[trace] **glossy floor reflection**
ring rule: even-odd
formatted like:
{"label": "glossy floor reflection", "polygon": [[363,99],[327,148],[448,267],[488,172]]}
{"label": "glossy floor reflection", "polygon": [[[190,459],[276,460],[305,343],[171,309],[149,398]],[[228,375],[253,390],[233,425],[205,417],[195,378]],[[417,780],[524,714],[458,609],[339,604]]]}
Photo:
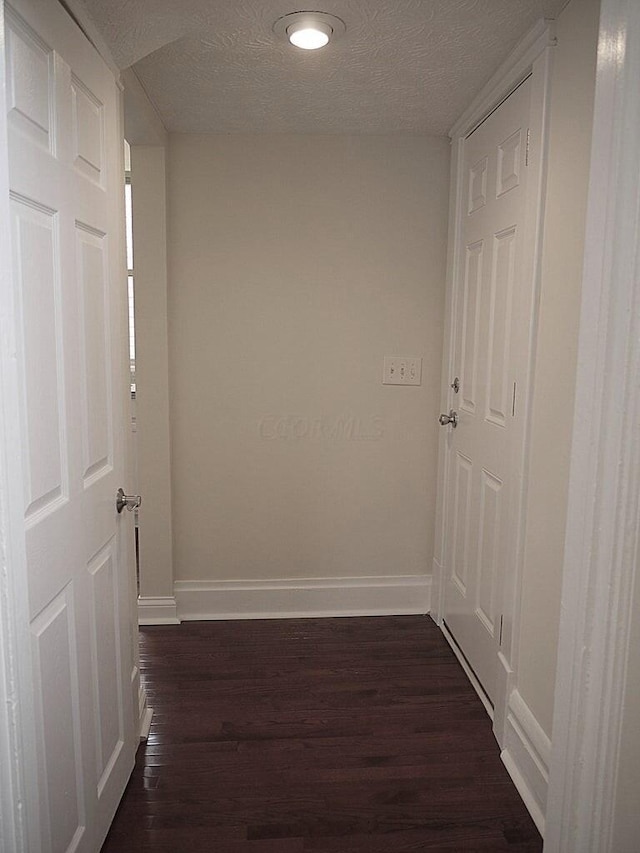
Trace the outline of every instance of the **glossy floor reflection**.
{"label": "glossy floor reflection", "polygon": [[204,622],[141,629],[141,666],[150,704],[155,710],[149,741],[138,750],[136,767],[102,853],[202,853],[302,853],[309,850],[330,853],[394,853],[398,851],[542,851],[542,841],[502,763],[486,712],[438,628],[428,617],[403,617]]}

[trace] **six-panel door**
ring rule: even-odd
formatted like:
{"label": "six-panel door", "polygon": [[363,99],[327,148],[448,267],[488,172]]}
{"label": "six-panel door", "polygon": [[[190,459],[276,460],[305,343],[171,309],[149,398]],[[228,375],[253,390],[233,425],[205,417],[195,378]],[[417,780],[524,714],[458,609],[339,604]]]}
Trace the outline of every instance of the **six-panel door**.
{"label": "six-panel door", "polygon": [[445,597],[445,622],[492,702],[495,697],[498,653],[501,628],[501,583],[512,558],[509,517],[517,497],[517,454],[520,424],[516,419],[516,393],[519,374],[516,311],[523,276],[521,251],[525,212],[527,132],[531,81],[526,81],[465,140],[463,173],[466,177],[461,228],[460,276],[455,285],[454,339],[455,343],[454,373],[460,380],[459,392],[453,395],[452,404],[458,414],[458,425],[449,437],[449,470],[447,524],[447,579]]}
{"label": "six-panel door", "polygon": [[122,188],[119,92],[112,73],[58,2],[21,0],[6,8],[9,150],[15,299],[18,307],[17,355],[22,381],[21,421],[24,458],[25,524],[34,679],[38,787],[39,833],[43,851],[96,851],[105,833],[131,770],[136,742],[131,683],[134,670],[131,588],[126,537],[131,534],[130,519],[119,519],[115,509],[116,489],[126,481],[124,468],[126,361],[126,330],[123,325],[126,294],[121,229]]}

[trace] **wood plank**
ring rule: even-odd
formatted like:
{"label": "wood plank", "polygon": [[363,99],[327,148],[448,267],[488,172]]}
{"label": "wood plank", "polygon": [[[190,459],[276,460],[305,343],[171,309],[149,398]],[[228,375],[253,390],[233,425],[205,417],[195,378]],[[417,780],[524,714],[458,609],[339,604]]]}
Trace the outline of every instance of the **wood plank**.
{"label": "wood plank", "polygon": [[411,616],[307,620],[200,622],[141,628],[141,671],[155,714],[148,742],[139,748],[136,767],[102,852],[241,853],[323,853],[392,853],[403,850],[460,850],[540,853],[543,843],[500,759],[489,719],[443,636],[429,618]]}

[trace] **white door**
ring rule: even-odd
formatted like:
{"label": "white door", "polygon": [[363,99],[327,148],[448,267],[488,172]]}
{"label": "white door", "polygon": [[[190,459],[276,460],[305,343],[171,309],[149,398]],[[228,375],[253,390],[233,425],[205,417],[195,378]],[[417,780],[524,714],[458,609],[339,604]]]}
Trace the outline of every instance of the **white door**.
{"label": "white door", "polygon": [[54,852],[99,850],[132,768],[137,740],[131,680],[135,675],[131,553],[134,546],[130,512],[118,517],[114,504],[118,486],[125,485],[126,391],[127,387],[126,286],[123,247],[123,177],[119,89],[107,66],[56,0],[17,0],[5,10],[13,267],[17,318],[15,336],[23,392],[20,415],[23,451],[24,520],[32,649],[38,783],[32,810],[37,812],[37,849]]}
{"label": "white door", "polygon": [[522,236],[524,229],[530,80],[526,81],[464,141],[463,198],[460,228],[459,280],[455,282],[454,315],[454,367],[450,382],[458,378],[459,390],[450,389],[451,408],[457,412],[458,426],[447,426],[449,456],[447,493],[445,623],[492,702],[496,694],[497,667],[502,625],[502,580],[514,562],[513,509],[516,503],[520,476],[518,451],[522,440],[522,419],[518,406],[518,381],[523,372],[522,343],[527,331],[519,329],[521,289],[531,290],[523,275]]}

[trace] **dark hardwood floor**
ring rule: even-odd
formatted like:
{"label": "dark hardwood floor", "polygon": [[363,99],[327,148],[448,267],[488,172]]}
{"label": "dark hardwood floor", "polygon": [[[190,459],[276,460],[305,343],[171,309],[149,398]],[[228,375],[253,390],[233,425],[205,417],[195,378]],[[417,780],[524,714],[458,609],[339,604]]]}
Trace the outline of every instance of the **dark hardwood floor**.
{"label": "dark hardwood floor", "polygon": [[133,774],[102,853],[149,851],[160,853],[352,853],[395,853],[399,851],[542,851],[542,841],[502,763],[487,714],[439,630],[427,616],[266,621],[200,622],[141,629],[141,666],[150,704],[155,710],[149,741],[140,746]]}

